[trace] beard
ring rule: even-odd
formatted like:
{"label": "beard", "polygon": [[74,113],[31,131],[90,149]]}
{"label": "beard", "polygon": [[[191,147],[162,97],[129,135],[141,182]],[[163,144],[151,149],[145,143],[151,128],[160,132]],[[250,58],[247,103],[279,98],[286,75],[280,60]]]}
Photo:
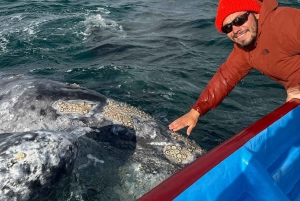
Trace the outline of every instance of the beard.
{"label": "beard", "polygon": [[[231,39],[231,40],[241,48],[244,48],[249,46],[256,40],[258,29],[258,21],[254,15],[253,14],[254,20],[254,21],[253,25],[249,28],[243,31],[238,33],[239,34],[234,34]],[[238,35],[247,34],[245,33],[250,32],[251,35],[249,39],[247,39],[240,41],[235,41],[235,37],[236,39]]]}
{"label": "beard", "polygon": [[237,42],[235,40],[234,43],[235,43],[241,48],[245,48],[251,45],[253,45],[251,44],[255,41],[257,34],[258,33],[251,33],[251,35],[250,39]]}

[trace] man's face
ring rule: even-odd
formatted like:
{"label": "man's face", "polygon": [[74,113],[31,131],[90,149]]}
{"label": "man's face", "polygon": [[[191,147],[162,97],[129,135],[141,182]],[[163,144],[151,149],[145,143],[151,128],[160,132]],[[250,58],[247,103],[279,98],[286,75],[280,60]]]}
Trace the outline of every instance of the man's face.
{"label": "man's face", "polygon": [[[228,37],[235,43],[241,47],[246,47],[252,43],[255,39],[257,35],[258,23],[259,14],[250,13],[248,16],[248,20],[243,24],[239,26],[232,25],[232,31],[228,33],[227,34]],[[224,20],[223,25],[224,26],[231,23],[233,20],[237,21],[236,17],[237,18],[245,14],[248,11],[240,11],[242,12],[237,12],[230,15]]]}

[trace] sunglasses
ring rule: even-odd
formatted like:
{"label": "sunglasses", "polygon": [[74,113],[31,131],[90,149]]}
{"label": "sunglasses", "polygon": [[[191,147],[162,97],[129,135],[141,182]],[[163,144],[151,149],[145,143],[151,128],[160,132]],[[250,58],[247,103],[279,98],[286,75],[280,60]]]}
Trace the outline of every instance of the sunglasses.
{"label": "sunglasses", "polygon": [[223,26],[221,30],[226,34],[230,33],[232,30],[232,26],[240,26],[244,24],[244,23],[248,21],[248,17],[250,13],[249,11],[244,14],[237,17],[230,23]]}

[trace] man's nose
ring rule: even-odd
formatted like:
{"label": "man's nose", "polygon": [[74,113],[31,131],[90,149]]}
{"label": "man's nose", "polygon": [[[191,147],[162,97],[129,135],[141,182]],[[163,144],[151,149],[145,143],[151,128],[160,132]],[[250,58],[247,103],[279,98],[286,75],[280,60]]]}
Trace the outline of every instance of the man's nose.
{"label": "man's nose", "polygon": [[234,26],[233,24],[232,29],[233,33],[236,33],[241,30],[241,27],[239,26]]}

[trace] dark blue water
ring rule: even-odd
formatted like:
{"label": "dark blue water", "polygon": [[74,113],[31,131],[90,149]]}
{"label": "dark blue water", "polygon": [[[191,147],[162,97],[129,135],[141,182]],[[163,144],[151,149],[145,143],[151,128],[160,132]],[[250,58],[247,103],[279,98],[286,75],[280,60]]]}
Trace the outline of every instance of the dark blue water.
{"label": "dark blue water", "polygon": [[[26,0],[2,0],[0,6],[0,69],[2,73],[11,74],[22,74],[76,84],[99,92],[110,98],[131,104],[150,114],[167,125],[177,118],[189,111],[189,107],[193,105],[201,92],[220,65],[228,56],[232,47],[231,42],[223,35],[219,34],[214,26],[215,14],[218,0],[202,0],[198,1],[190,0],[167,0],[163,1],[153,0],[146,1],[130,0],[93,0],[89,1],[67,0],[38,0],[34,1]],[[208,150],[214,147],[273,110],[285,102],[286,95],[283,87],[256,71],[252,71],[218,107],[200,119],[191,136],[199,145]],[[279,5],[298,6],[299,2],[295,0],[281,0]],[[185,134],[185,129],[180,132]]]}

